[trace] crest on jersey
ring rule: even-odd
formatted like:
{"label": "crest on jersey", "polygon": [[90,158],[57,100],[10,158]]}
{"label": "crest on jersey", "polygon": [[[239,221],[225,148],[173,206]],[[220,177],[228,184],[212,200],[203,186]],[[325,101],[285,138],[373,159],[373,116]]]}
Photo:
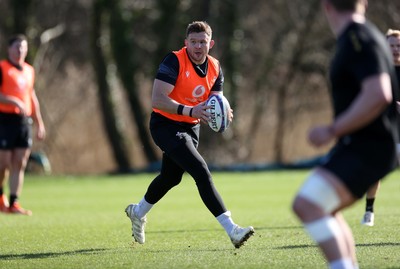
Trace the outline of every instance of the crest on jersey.
{"label": "crest on jersey", "polygon": [[197,97],[196,98],[200,97],[204,95],[206,90],[205,91],[205,87],[203,85],[199,85],[195,87],[192,93],[193,97]]}

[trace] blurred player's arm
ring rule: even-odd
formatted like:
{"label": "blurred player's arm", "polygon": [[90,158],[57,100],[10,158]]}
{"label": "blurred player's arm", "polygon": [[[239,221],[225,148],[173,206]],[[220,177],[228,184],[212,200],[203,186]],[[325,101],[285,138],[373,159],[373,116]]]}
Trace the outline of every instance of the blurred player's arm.
{"label": "blurred player's arm", "polygon": [[362,83],[362,91],[347,110],[338,117],[332,125],[332,131],[335,137],[339,137],[353,132],[363,127],[372,121],[381,114],[384,109],[391,103],[393,99],[390,76],[386,73],[381,73],[381,74],[372,76],[365,79]]}
{"label": "blurred player's arm", "polygon": [[381,73],[381,74],[370,76],[363,80],[362,85],[362,89],[360,93],[346,111],[339,115],[331,125],[323,126],[318,126],[312,129],[311,130],[308,136],[309,141],[312,145],[317,147],[325,145],[335,139],[351,133],[363,127],[374,120],[392,101],[392,93],[390,76],[386,73]]}

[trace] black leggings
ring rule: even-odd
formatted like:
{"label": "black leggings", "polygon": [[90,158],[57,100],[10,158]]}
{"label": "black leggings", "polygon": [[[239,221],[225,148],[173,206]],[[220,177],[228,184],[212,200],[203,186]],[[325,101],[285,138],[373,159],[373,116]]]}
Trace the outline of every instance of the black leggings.
{"label": "black leggings", "polygon": [[151,182],[145,195],[145,200],[151,204],[157,203],[168,191],[181,182],[183,174],[186,171],[192,176],[196,183],[200,195],[203,202],[212,214],[216,217],[227,211],[221,197],[220,196],[213,183],[211,174],[205,161],[199,153],[191,140],[181,144],[168,154],[163,153],[162,165],[160,174]]}

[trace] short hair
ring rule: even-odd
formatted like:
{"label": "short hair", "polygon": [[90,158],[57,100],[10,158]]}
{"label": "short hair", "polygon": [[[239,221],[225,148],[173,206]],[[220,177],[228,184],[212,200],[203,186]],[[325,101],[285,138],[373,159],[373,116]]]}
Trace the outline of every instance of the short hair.
{"label": "short hair", "polygon": [[390,29],[388,29],[386,33],[386,36],[387,38],[392,37],[400,38],[400,30]]}
{"label": "short hair", "polygon": [[186,33],[186,38],[189,34],[194,33],[199,33],[204,32],[209,36],[211,37],[212,35],[212,30],[210,26],[207,22],[203,21],[194,21],[187,26]]}
{"label": "short hair", "polygon": [[15,43],[13,42],[20,41],[27,41],[27,37],[23,34],[17,34],[12,36],[11,36],[8,41],[8,46],[11,46]]}
{"label": "short hair", "polygon": [[357,9],[357,5],[361,3],[363,1],[361,0],[326,0],[331,3],[337,11],[354,11]]}

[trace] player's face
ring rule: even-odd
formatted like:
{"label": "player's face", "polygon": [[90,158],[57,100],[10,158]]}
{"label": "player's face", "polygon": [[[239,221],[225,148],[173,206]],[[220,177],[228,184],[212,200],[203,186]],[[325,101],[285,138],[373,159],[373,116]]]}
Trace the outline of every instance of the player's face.
{"label": "player's face", "polygon": [[16,40],[11,46],[9,46],[8,50],[9,58],[12,62],[16,63],[20,63],[20,61],[24,61],[27,55],[28,50],[28,46],[27,41],[20,41]]}
{"label": "player's face", "polygon": [[200,64],[204,63],[210,49],[213,46],[214,42],[205,32],[200,32],[202,33],[190,33],[186,39],[185,40],[185,46],[187,47],[187,51],[190,58],[195,64]]}
{"label": "player's face", "polygon": [[390,46],[392,53],[395,65],[400,65],[400,37],[392,36],[388,38],[388,42]]}

